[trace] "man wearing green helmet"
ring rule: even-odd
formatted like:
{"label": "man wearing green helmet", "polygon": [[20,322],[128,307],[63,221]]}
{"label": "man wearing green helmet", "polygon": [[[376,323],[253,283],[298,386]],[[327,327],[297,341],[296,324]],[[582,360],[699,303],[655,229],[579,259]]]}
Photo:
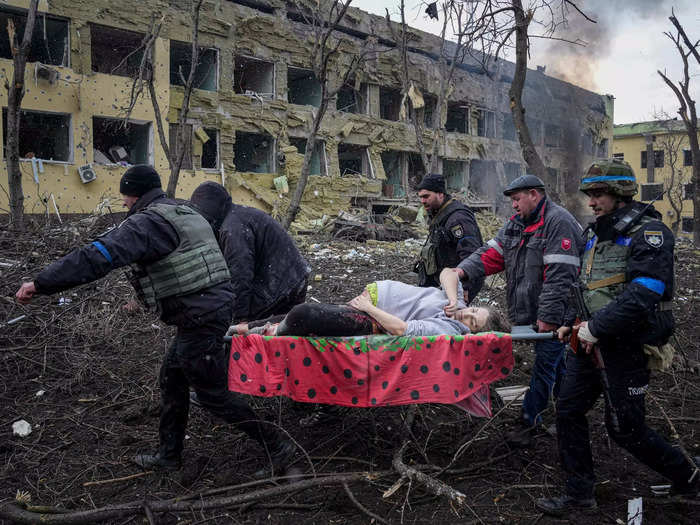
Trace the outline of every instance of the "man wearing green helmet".
{"label": "man wearing green helmet", "polygon": [[[589,354],[598,345],[609,383],[605,400],[606,427],[611,438],[642,462],[672,481],[672,491],[695,496],[700,488],[700,482],[696,464],[645,424],[645,393],[648,389],[649,373],[644,345],[664,345],[674,329],[670,302],[673,297],[673,262],[674,238],[653,206],[634,201],[637,185],[633,170],[625,161],[603,160],[593,163],[586,171],[579,187],[587,196],[596,219],[584,232],[585,249],[582,258],[581,280],[584,285],[583,300],[590,313],[589,321],[578,324],[579,350],[567,354],[566,370],[557,404],[556,424],[560,460],[566,475],[566,487],[564,496],[537,499],[536,506],[547,514],[560,515],[574,509],[596,508],[593,490],[595,480],[586,413],[591,409],[603,391],[602,378]],[[564,336],[570,329],[562,328],[559,333]]]}

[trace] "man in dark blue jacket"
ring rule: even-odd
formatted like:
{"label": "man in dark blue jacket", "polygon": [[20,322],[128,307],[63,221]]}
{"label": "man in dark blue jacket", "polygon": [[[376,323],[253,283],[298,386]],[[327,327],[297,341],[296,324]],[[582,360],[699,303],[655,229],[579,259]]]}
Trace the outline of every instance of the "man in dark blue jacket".
{"label": "man in dark blue jacket", "polygon": [[589,321],[578,324],[579,351],[568,353],[566,363],[567,372],[563,380],[557,405],[556,421],[560,460],[566,475],[566,491],[564,496],[536,500],[538,508],[548,514],[561,515],[575,509],[595,509],[594,488],[595,478],[586,413],[593,407],[603,390],[603,378],[590,354],[594,346],[598,344],[609,386],[605,397],[605,419],[609,437],[643,463],[671,480],[673,492],[695,496],[700,488],[700,471],[695,463],[645,424],[645,395],[649,385],[648,358],[643,345],[658,346],[667,343],[673,329],[672,304],[674,281],[674,237],[654,208],[632,200],[637,191],[637,183],[631,167],[624,161],[605,160],[596,162],[586,171],[579,189],[587,194],[596,220],[584,233],[585,250],[582,259],[581,281],[584,285],[583,300],[591,315]]}
{"label": "man in dark blue jacket", "polygon": [[254,412],[243,399],[228,390],[226,353],[222,344],[224,335],[231,319],[233,291],[227,266],[208,223],[199,213],[166,197],[157,173],[151,166],[139,165],[128,169],[121,179],[120,188],[125,205],[129,210],[125,221],[93,242],[75,250],[42,270],[32,282],[23,283],[16,295],[19,302],[28,303],[35,294],[52,294],[99,279],[115,269],[128,265],[132,267],[132,283],[145,306],[158,308],[162,322],[177,326],[177,334],[166,355],[160,371],[161,405],[159,451],[155,454],[139,454],[133,460],[144,468],[179,468],[189,408],[189,386],[196,391],[203,406],[229,423],[233,423],[266,448],[271,457],[274,470],[284,470],[296,448],[273,428],[263,427]]}
{"label": "man in dark blue jacket", "polygon": [[[562,323],[566,312],[568,293],[579,272],[581,227],[570,213],[547,198],[543,181],[533,174],[527,174],[515,179],[504,191],[504,195],[510,197],[513,208],[517,213],[507,220],[497,235],[458,266],[460,276],[470,281],[504,271],[509,318],[515,325],[536,325],[539,332],[555,331]],[[523,400],[521,422],[523,426],[509,433],[506,438],[514,446],[530,446],[536,425],[541,422],[541,413],[547,408],[550,395],[556,397],[564,366],[564,343],[549,340],[534,344],[535,356],[529,389]]]}
{"label": "man in dark blue jacket", "polygon": [[278,222],[262,211],[254,208],[234,204],[227,190],[219,184],[208,181],[199,185],[192,194],[191,202],[211,224],[229,268],[234,292],[233,319],[235,323],[266,318],[275,315],[285,314],[294,306],[305,301],[308,277],[310,269],[291,238]]}

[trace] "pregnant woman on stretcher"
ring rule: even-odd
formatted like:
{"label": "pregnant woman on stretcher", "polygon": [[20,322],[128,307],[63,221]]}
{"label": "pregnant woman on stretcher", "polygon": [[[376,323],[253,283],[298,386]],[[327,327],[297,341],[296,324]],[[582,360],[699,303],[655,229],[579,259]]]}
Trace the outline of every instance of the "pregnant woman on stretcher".
{"label": "pregnant woman on stretcher", "polygon": [[242,323],[231,327],[228,335],[256,333],[266,335],[325,336],[348,336],[382,334],[414,336],[439,335],[457,335],[488,331],[509,331],[511,326],[500,311],[489,307],[466,307],[461,284],[456,272],[449,268],[442,271],[440,277],[441,288],[424,288],[390,280],[379,281],[368,284],[360,295],[354,298],[346,305],[307,303],[296,305],[288,314],[248,323]]}

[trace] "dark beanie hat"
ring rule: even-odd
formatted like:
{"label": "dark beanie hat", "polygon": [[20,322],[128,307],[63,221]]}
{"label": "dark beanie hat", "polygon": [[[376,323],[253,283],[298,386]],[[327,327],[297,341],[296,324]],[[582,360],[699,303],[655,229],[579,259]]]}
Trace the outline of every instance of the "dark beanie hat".
{"label": "dark beanie hat", "polygon": [[225,187],[212,181],[205,181],[196,188],[191,196],[190,201],[215,229],[218,229],[225,218],[232,204],[232,199]]}
{"label": "dark beanie hat", "polygon": [[153,188],[162,188],[160,177],[154,168],[149,165],[136,165],[129,168],[122,177],[120,183],[120,193],[124,195],[140,197]]}
{"label": "dark beanie hat", "polygon": [[442,174],[435,173],[430,173],[424,177],[418,186],[416,190],[426,190],[434,192],[442,193],[446,193],[446,189],[445,180]]}

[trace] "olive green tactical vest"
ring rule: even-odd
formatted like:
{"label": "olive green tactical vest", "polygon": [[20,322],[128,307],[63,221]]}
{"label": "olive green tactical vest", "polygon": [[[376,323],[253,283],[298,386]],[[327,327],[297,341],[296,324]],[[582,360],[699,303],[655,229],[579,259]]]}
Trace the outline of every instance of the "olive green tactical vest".
{"label": "olive green tactical vest", "polygon": [[[447,246],[440,246],[445,242],[441,240],[440,229],[454,211],[456,207],[459,208],[459,202],[452,198],[443,204],[436,215],[430,220],[428,236],[424,245],[421,250],[419,259],[424,266],[426,276],[432,276],[438,274],[441,269],[438,259],[438,250],[446,251]],[[459,261],[458,259],[454,264],[455,266]]]}
{"label": "olive green tactical vest", "polygon": [[139,297],[147,307],[155,307],[158,301],[168,297],[187,295],[230,279],[229,270],[209,223],[199,214],[186,205],[157,204],[148,207],[147,211],[153,211],[162,217],[175,229],[180,241],[178,247],[164,258],[146,266],[139,265],[140,271],[133,282]]}
{"label": "olive green tactical vest", "polygon": [[599,242],[593,231],[589,229],[583,260],[581,275],[581,281],[588,287],[584,292],[584,301],[591,315],[601,309],[621,294],[626,285],[626,272],[632,235],[645,224],[654,219],[644,216],[624,235],[619,235],[613,240]]}

